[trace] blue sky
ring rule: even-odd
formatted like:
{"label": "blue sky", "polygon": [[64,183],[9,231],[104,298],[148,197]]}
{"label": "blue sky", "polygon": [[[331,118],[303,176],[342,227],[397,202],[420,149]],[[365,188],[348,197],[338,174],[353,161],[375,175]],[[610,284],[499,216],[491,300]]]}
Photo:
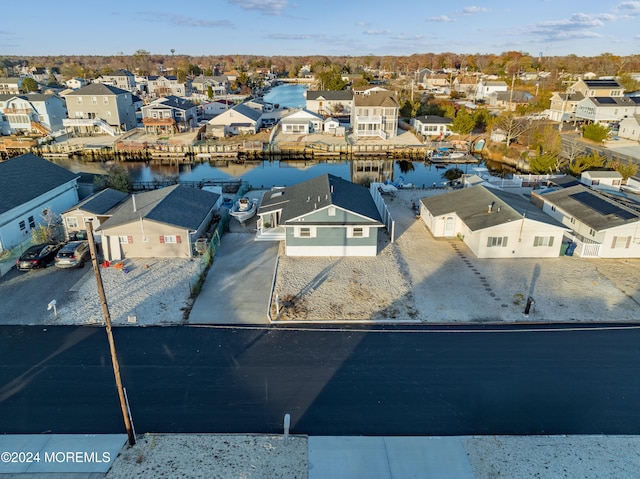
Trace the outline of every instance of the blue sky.
{"label": "blue sky", "polygon": [[0,55],[101,55],[132,54],[141,48],[155,54],[169,54],[172,48],[177,54],[200,55],[223,55],[246,54],[274,56],[279,55],[410,55],[414,53],[499,53],[511,50],[546,56],[566,55],[595,56],[605,52],[621,55],[640,54],[640,1],[599,1],[549,0],[465,2],[394,0],[184,0],[77,2],[56,3],[32,0],[25,11],[21,2],[8,1],[1,9],[4,20],[0,26]]}

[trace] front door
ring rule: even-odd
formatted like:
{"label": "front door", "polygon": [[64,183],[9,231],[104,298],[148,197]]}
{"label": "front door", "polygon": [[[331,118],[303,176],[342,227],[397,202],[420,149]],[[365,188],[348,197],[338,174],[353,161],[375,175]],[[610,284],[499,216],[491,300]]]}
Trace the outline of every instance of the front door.
{"label": "front door", "polygon": [[454,236],[455,232],[455,219],[452,217],[448,217],[445,219],[444,236],[450,237],[448,236]]}

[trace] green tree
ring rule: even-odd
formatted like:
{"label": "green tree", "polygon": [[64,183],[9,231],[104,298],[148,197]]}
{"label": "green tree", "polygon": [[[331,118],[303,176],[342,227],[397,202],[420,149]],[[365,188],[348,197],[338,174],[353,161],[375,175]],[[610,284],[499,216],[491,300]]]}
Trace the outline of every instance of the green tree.
{"label": "green tree", "polygon": [[62,227],[62,219],[60,215],[53,212],[51,208],[47,208],[42,216],[43,222],[37,225],[31,232],[32,240],[34,244],[38,244],[58,241],[62,239],[63,234]]}
{"label": "green tree", "polygon": [[589,139],[593,141],[600,142],[605,139],[606,139],[609,133],[609,129],[602,125],[595,123],[591,123],[593,124],[586,125],[583,130],[583,134],[584,138]]}
{"label": "green tree", "polygon": [[451,131],[460,135],[467,135],[472,132],[475,125],[475,121],[473,117],[467,112],[466,108],[462,107],[458,112],[455,118],[450,126]]}
{"label": "green tree", "polygon": [[348,83],[342,79],[342,75],[338,65],[333,65],[316,74],[316,79],[319,83],[321,85],[320,90],[328,90],[337,91],[342,90],[346,87]]}
{"label": "green tree", "polygon": [[97,189],[101,190],[106,188],[110,188],[127,193],[132,191],[133,184],[128,171],[120,165],[116,164],[110,167],[107,171],[107,175],[104,176],[96,177],[94,183]]}
{"label": "green tree", "polygon": [[629,161],[627,163],[623,163],[619,160],[613,160],[607,165],[614,170],[619,172],[622,176],[625,182],[631,177],[635,176],[638,170],[638,165],[634,164]]}
{"label": "green tree", "polygon": [[584,171],[597,168],[601,168],[604,166],[606,159],[598,152],[592,152],[587,154],[581,155],[577,157],[569,163],[569,170],[572,175],[577,177]]}
{"label": "green tree", "polygon": [[490,127],[494,118],[489,112],[487,108],[477,108],[471,115],[474,120],[475,124],[474,129],[484,132]]}
{"label": "green tree", "polygon": [[559,156],[549,153],[543,153],[534,157],[529,160],[529,165],[531,173],[536,174],[550,174],[557,173],[560,169],[561,165],[561,161],[559,160]]}
{"label": "green tree", "polygon": [[22,89],[27,93],[32,92],[36,92],[39,90],[39,86],[36,80],[32,78],[28,77],[30,78],[25,78],[22,83]]}
{"label": "green tree", "polygon": [[213,89],[211,85],[208,85],[207,88],[207,95],[209,99],[212,99],[213,97]]}
{"label": "green tree", "polygon": [[640,81],[635,80],[629,73],[624,73],[619,76],[617,80],[620,85],[624,87],[625,92],[634,92],[640,90]]}

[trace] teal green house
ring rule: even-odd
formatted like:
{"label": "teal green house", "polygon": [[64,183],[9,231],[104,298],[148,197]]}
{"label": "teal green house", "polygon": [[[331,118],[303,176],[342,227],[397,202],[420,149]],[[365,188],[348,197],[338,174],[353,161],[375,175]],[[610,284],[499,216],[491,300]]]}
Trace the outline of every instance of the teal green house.
{"label": "teal green house", "polygon": [[258,212],[256,240],[285,240],[285,255],[290,256],[376,256],[378,252],[378,230],[384,226],[379,212],[367,188],[329,174],[325,174],[302,183],[290,187],[274,189],[266,193]]}

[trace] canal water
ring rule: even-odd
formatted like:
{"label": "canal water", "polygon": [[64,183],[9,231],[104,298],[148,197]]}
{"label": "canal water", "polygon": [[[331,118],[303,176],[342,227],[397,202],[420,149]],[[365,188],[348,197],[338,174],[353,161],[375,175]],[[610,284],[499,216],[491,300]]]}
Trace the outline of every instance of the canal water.
{"label": "canal water", "polygon": [[305,107],[306,103],[305,93],[309,85],[299,84],[288,84],[286,85],[280,85],[273,88],[263,97],[265,101],[273,104],[277,104],[281,107],[292,108],[300,108]]}
{"label": "canal water", "polygon": [[[207,179],[240,179],[247,182],[254,188],[270,188],[274,186],[290,186],[327,173],[361,184],[376,181],[409,184],[418,187],[442,186],[446,181],[443,175],[448,169],[458,168],[463,173],[472,174],[477,166],[487,166],[481,161],[477,164],[435,165],[419,161],[368,158],[348,160],[291,160],[269,161],[248,161],[241,163],[228,159],[214,159],[201,163],[164,165],[141,162],[125,162],[119,163],[128,170],[134,182],[146,182],[178,175],[182,181],[197,181]],[[87,171],[92,172],[106,171],[110,162],[106,164],[96,163],[86,163],[78,159],[55,159],[54,162],[75,172]]]}

